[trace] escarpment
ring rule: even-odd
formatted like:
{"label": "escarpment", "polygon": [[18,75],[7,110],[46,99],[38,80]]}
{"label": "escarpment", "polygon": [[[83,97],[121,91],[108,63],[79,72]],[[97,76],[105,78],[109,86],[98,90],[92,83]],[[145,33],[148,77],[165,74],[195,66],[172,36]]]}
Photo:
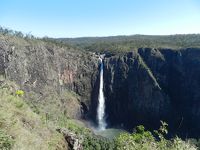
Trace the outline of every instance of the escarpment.
{"label": "escarpment", "polygon": [[[171,105],[173,108],[173,116],[171,116],[171,122],[175,124],[176,130],[180,130],[186,131],[189,136],[191,132],[192,133],[197,135],[195,136],[199,136],[198,134],[200,131],[199,124],[200,126],[200,117],[199,113],[200,103],[200,95],[199,91],[200,87],[200,49],[191,48],[187,48],[179,51],[173,51],[168,49],[164,49],[160,50],[160,52],[164,58],[163,63],[156,62],[152,63],[152,59],[156,60],[154,56],[153,57],[151,53],[156,51],[154,50],[140,50],[140,53],[144,58],[154,74],[157,79],[158,79],[161,86],[165,92],[170,97]],[[160,66],[156,66],[155,64],[160,64]]]}
{"label": "escarpment", "polygon": [[141,48],[137,51],[128,53],[124,55],[118,56],[107,57],[104,62],[105,64],[105,90],[107,119],[110,123],[111,126],[123,126],[130,129],[139,124],[143,124],[148,127],[153,128],[159,124],[159,120],[164,120],[168,122],[171,130],[175,134],[180,134],[183,136],[199,136],[200,128],[200,117],[199,113],[200,103],[200,49],[190,48],[178,50],[164,49]]}
{"label": "escarpment", "polygon": [[[63,47],[55,46],[55,44],[50,43],[39,40],[27,40],[19,38],[10,37],[7,40],[6,37],[1,37],[0,42],[0,73],[8,79],[15,82],[20,85],[22,89],[30,94],[26,94],[29,98],[35,104],[41,105],[41,102],[45,108],[47,104],[52,104],[58,105],[59,109],[63,108],[63,112],[70,109],[74,112],[70,112],[74,118],[79,118],[85,113],[89,110],[92,91],[97,78],[98,70],[98,58],[93,54],[88,52],[84,52],[74,49],[70,47]],[[50,107],[45,109],[48,111],[53,106],[48,106]],[[71,98],[71,100],[66,100],[67,97]],[[73,91],[77,95],[73,96]]]}
{"label": "escarpment", "polygon": [[163,91],[158,82],[151,71],[146,64],[141,56],[136,52],[131,52],[123,56],[118,56],[105,59],[105,90],[106,104],[106,110],[108,115],[108,119],[112,125],[116,125],[116,124],[130,128],[138,124],[144,124],[148,126],[154,126],[159,124],[159,120],[166,118],[169,113],[171,108],[170,105],[170,101],[168,95]]}
{"label": "escarpment", "polygon": [[[165,49],[140,48],[137,50],[121,54],[106,54],[103,61],[104,81],[105,111],[108,127],[122,127],[130,130],[137,125],[142,124],[151,129],[158,128],[160,120],[164,120],[169,124],[170,130],[175,134],[182,134],[182,136],[199,136],[200,130],[200,48],[188,48],[179,50]],[[7,79],[15,82],[20,85],[21,89],[25,90],[27,96],[33,106],[36,105],[42,109],[46,114],[51,113],[62,113],[72,118],[78,118],[88,116],[95,121],[98,101],[99,75],[99,57],[89,51],[77,50],[71,47],[56,46],[55,44],[34,39],[26,39],[11,37],[7,38],[1,35],[0,40],[0,74]]]}

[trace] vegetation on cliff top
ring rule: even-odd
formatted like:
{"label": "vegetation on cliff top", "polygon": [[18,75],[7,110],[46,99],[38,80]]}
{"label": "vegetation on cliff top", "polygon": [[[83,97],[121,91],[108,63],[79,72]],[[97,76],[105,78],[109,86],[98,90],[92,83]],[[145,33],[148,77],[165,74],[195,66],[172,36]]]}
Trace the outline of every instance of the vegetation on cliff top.
{"label": "vegetation on cliff top", "polygon": [[131,51],[136,50],[139,48],[145,47],[154,48],[160,48],[179,49],[191,47],[194,48],[200,48],[200,34],[188,34],[166,35],[141,35],[121,36],[99,37],[93,37],[71,38],[60,38],[56,39],[47,37],[40,38],[34,37],[31,33],[25,34],[19,31],[15,31],[10,29],[4,28],[0,26],[0,34],[4,35],[15,36],[20,38],[29,39],[29,40],[33,39],[46,42],[49,44],[52,44],[57,46],[70,48],[73,50],[79,50],[104,53],[109,52],[116,54],[117,53],[122,53]]}
{"label": "vegetation on cliff top", "polygon": [[[76,51],[80,49],[77,47],[64,42],[58,41],[51,38],[46,37],[42,38],[35,37],[35,36],[30,33],[25,34],[20,31],[16,31],[11,29],[5,28],[0,26],[0,37],[8,39],[12,39],[15,43],[16,45],[16,43],[20,45],[26,45],[26,42],[29,42],[29,43],[33,44],[33,45],[37,43],[38,44],[39,42],[43,42],[49,46],[47,47],[56,47],[54,46],[65,48],[69,50]],[[26,41],[21,40],[23,39],[27,41],[25,42]]]}
{"label": "vegetation on cliff top", "polygon": [[178,49],[192,47],[200,47],[200,34],[184,34],[180,35],[168,35],[164,36],[152,35],[141,35],[123,36],[103,37],[98,37],[78,38],[61,38],[56,40],[73,45],[81,48],[85,50],[97,52],[108,52],[117,53],[131,51],[135,50],[142,47],[159,48],[163,48]]}

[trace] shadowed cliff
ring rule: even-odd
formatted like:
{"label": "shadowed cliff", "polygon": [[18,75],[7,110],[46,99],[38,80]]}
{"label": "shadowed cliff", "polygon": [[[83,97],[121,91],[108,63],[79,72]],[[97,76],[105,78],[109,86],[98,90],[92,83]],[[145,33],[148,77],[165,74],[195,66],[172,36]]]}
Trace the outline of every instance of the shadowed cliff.
{"label": "shadowed cliff", "polygon": [[159,120],[165,120],[170,124],[170,128],[173,133],[182,135],[183,137],[190,136],[199,136],[198,134],[200,130],[199,126],[200,124],[199,102],[200,94],[199,92],[200,88],[200,49],[191,48],[178,50],[164,49],[141,48],[133,52],[118,56],[113,56],[105,58],[105,73],[104,77],[105,87],[106,106],[107,119],[111,126],[120,126],[131,129],[136,125],[141,124],[153,129],[159,125]]}

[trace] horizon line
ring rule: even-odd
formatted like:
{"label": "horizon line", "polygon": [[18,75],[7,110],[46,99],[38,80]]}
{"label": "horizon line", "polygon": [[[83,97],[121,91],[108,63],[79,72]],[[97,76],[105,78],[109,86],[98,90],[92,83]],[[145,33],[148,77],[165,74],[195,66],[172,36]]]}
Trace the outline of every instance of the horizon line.
{"label": "horizon line", "polygon": [[127,36],[125,37],[136,36],[168,36],[183,35],[199,35],[200,33],[200,32],[198,33],[179,33],[163,34],[141,34],[143,33],[139,34],[140,33],[132,34],[124,34],[108,35],[104,35],[100,36],[96,35],[97,36],[93,35],[95,36],[76,36],[72,37],[74,36],[70,37],[66,36],[65,37],[61,36],[62,37],[50,36],[46,35],[40,36],[35,35],[37,34],[32,33],[32,31],[26,32],[18,30],[13,29],[13,28],[2,26],[0,24],[0,28],[11,30],[15,32],[20,32],[24,35],[31,35],[37,38],[46,38],[61,39],[71,39],[86,38],[101,38],[114,37],[118,37],[122,36],[120,37]]}

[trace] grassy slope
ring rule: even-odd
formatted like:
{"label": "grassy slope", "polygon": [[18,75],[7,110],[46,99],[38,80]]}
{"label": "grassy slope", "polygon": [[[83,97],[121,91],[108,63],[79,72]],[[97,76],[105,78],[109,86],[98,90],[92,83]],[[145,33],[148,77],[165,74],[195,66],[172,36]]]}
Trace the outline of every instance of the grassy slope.
{"label": "grassy slope", "polygon": [[0,93],[1,97],[0,98],[0,129],[2,133],[1,135],[6,139],[6,135],[8,138],[4,142],[0,143],[0,148],[3,149],[2,147],[9,149],[9,143],[11,144],[12,149],[29,150],[42,149],[46,150],[47,149],[67,149],[64,139],[61,134],[57,133],[53,128],[49,128],[41,118],[39,115],[33,112],[23,99],[18,96],[15,95],[12,87],[14,87],[12,83],[12,85],[4,84],[5,85],[1,86]]}
{"label": "grassy slope", "polygon": [[82,140],[84,149],[92,150],[96,150],[97,147],[100,147],[100,149],[105,149],[103,147],[109,147],[110,142],[100,137],[95,136],[90,129],[85,128],[84,124],[77,120],[72,120],[63,115],[64,116],[58,116],[57,121],[53,118],[45,118],[33,112],[33,111],[25,102],[21,97],[15,95],[15,90],[11,89],[13,87],[7,84],[0,88],[0,96],[1,94],[0,103],[0,149],[26,150],[34,150],[38,149],[43,150],[64,150],[68,149],[65,141],[62,135],[55,130],[58,128],[64,128],[77,135]]}
{"label": "grassy slope", "polygon": [[[45,107],[41,103],[41,106],[33,107],[28,102],[25,98],[25,96],[21,97],[16,95],[16,91],[20,88],[15,84],[11,82],[0,79],[0,134],[0,149],[27,150],[34,150],[38,149],[43,150],[64,150],[68,149],[66,142],[62,134],[59,133],[55,130],[61,128],[67,129],[70,132],[76,134],[82,142],[84,149],[92,150],[101,149],[105,149],[108,147],[113,147],[113,143],[101,137],[95,136],[91,130],[85,127],[83,123],[77,120],[71,119],[66,115],[62,114],[56,113],[56,108],[59,113],[59,108],[53,105],[58,105],[55,103],[49,102],[50,104]],[[70,94],[68,92],[68,98],[71,97],[71,99],[76,98],[76,95]],[[43,110],[48,108],[48,116],[45,115]],[[29,94],[28,92],[24,94]]]}

